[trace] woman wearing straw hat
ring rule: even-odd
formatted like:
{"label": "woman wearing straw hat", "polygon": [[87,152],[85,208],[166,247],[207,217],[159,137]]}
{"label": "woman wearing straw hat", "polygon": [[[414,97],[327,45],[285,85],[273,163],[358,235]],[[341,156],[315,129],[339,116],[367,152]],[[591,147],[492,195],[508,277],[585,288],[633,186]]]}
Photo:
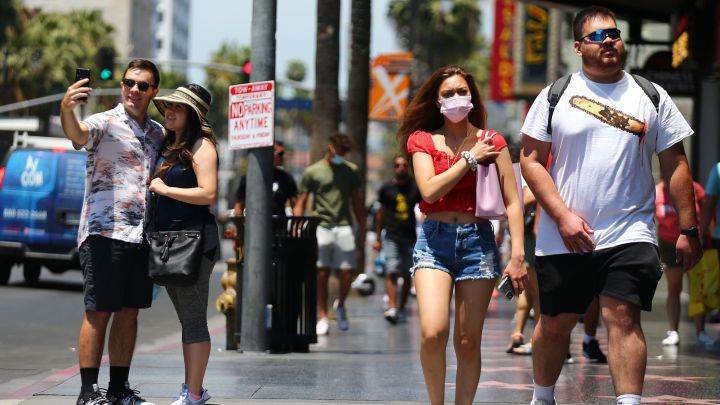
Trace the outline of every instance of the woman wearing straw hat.
{"label": "woman wearing straw hat", "polygon": [[180,287],[165,287],[175,308],[182,327],[183,354],[185,366],[185,378],[179,397],[172,405],[203,405],[210,397],[202,386],[211,348],[207,319],[209,280],[219,249],[218,227],[208,207],[215,202],[217,193],[218,161],[215,138],[206,117],[211,99],[210,95],[201,85],[189,84],[178,88],[171,94],[153,99],[160,113],[164,115],[167,134],[159,159],[155,178],[150,183],[149,190],[158,195],[155,211],[155,229],[159,231],[194,229],[203,229],[203,256],[196,285]]}

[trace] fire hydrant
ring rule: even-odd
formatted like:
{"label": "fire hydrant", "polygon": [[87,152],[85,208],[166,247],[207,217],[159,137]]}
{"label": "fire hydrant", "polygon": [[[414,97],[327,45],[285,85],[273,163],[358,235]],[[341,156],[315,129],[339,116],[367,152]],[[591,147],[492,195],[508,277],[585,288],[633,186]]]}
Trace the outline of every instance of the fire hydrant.
{"label": "fire hydrant", "polygon": [[223,274],[221,278],[221,283],[223,291],[216,300],[216,309],[226,315],[226,350],[237,350],[239,343],[236,338],[235,328],[236,324],[237,300],[236,288],[238,279],[238,272],[242,278],[242,269],[244,256],[243,247],[243,235],[238,233],[236,228],[232,227],[225,230],[224,234],[225,238],[232,239],[235,253],[235,257],[225,261],[227,265],[227,269]]}

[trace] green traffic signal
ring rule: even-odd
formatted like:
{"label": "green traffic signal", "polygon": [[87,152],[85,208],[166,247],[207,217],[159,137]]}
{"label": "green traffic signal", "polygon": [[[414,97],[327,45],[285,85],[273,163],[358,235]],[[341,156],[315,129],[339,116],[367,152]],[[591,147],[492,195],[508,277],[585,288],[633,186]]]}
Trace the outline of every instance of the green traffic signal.
{"label": "green traffic signal", "polygon": [[98,68],[100,81],[104,81],[110,80],[113,78],[114,68],[114,64],[115,52],[113,48],[108,46],[99,48],[96,57],[96,63]]}

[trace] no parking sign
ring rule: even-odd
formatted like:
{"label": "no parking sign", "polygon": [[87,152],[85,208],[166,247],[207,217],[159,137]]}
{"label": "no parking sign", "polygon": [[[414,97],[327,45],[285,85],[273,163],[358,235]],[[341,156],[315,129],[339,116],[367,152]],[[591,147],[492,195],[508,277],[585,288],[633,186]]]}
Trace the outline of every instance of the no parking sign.
{"label": "no parking sign", "polygon": [[274,141],[274,81],[258,82],[235,85],[229,86],[229,114],[228,135],[229,147],[233,150],[259,147],[272,146]]}

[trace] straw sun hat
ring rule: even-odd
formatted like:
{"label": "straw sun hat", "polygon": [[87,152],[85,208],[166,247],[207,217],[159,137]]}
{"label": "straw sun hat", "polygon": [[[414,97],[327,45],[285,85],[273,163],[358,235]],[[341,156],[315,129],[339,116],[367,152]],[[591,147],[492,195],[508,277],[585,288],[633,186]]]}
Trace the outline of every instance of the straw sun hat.
{"label": "straw sun hat", "polygon": [[207,120],[206,116],[209,109],[209,105],[201,97],[188,88],[182,86],[177,88],[174,92],[163,96],[156,97],[152,100],[159,112],[164,116],[166,107],[168,103],[173,104],[183,104],[195,111],[200,121],[202,132],[209,136],[212,135],[212,128]]}

